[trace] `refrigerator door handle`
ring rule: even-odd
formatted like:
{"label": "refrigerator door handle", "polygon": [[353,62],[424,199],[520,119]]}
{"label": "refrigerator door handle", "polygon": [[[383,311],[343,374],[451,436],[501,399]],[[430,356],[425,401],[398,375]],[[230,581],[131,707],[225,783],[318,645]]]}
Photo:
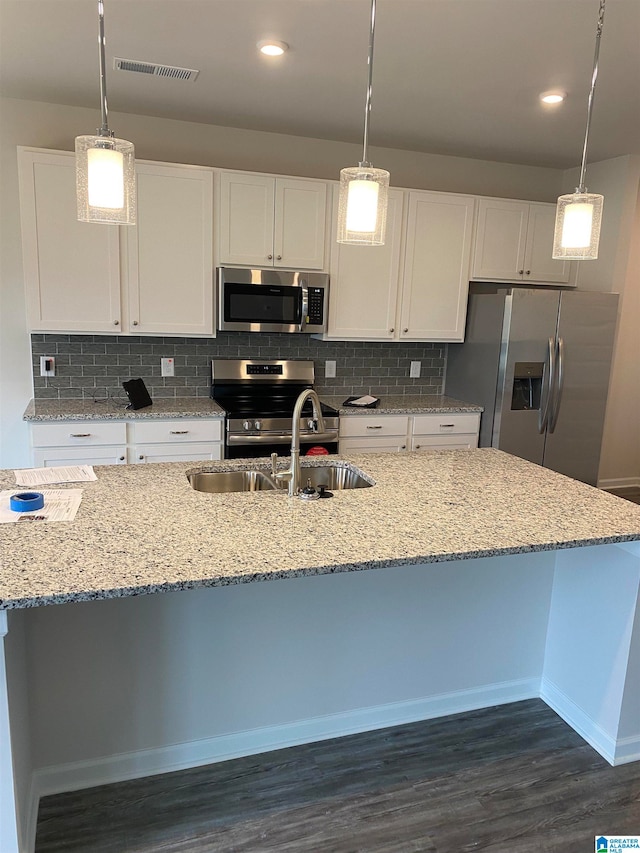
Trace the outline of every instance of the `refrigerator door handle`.
{"label": "refrigerator door handle", "polygon": [[548,420],[550,404],[552,396],[552,391],[555,374],[555,351],[554,340],[551,336],[548,340],[548,350],[547,357],[543,373],[543,386],[538,421],[538,431],[541,435],[546,429]]}
{"label": "refrigerator door handle", "polygon": [[552,410],[550,415],[549,432],[553,433],[556,427],[559,414],[563,389],[564,383],[564,342],[562,336],[557,339],[557,376],[554,389],[552,404]]}

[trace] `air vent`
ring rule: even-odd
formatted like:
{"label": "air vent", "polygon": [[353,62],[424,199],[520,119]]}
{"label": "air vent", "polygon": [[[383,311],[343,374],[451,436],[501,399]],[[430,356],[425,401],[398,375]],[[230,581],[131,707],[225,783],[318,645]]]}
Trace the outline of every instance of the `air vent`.
{"label": "air vent", "polygon": [[195,81],[200,71],[198,70],[171,66],[134,60],[130,60],[114,57],[114,69],[122,71],[132,72],[154,76],[187,81]]}

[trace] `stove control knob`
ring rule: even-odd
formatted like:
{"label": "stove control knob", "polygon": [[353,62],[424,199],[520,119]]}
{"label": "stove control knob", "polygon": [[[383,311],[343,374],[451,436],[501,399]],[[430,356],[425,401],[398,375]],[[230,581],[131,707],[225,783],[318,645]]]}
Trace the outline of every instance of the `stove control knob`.
{"label": "stove control knob", "polygon": [[256,420],[254,424],[254,428],[259,431],[262,427],[262,424],[260,420]]}
{"label": "stove control knob", "polygon": [[243,423],[243,428],[246,432],[247,431],[251,430],[252,426],[252,425],[251,421],[245,420]]}

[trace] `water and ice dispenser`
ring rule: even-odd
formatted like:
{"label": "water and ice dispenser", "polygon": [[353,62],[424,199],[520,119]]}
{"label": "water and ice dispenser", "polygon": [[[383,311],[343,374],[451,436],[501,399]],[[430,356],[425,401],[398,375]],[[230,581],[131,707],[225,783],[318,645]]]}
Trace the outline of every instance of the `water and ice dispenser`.
{"label": "water and ice dispenser", "polygon": [[516,362],[514,366],[514,375],[511,405],[511,410],[539,410],[540,406],[544,366],[544,362]]}

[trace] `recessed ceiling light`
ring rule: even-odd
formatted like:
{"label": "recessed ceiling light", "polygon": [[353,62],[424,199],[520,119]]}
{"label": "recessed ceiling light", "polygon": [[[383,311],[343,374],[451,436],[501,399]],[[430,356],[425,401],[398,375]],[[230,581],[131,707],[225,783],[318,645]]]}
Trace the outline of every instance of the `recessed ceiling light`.
{"label": "recessed ceiling light", "polygon": [[257,45],[262,54],[269,56],[281,56],[288,48],[288,44],[280,41],[259,41]]}
{"label": "recessed ceiling light", "polygon": [[565,93],[559,92],[546,92],[541,95],[540,98],[543,103],[553,105],[563,102],[566,96]]}

